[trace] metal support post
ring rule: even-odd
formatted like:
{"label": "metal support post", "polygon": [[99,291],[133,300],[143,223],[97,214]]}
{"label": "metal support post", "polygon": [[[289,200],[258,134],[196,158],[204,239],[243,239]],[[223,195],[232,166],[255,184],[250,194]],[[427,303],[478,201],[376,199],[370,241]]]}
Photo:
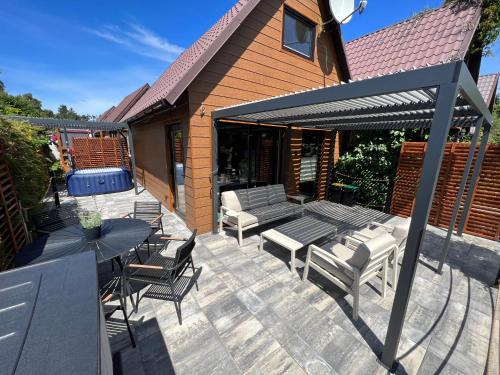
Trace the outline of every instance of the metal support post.
{"label": "metal support post", "polygon": [[133,133],[131,125],[129,123],[128,128],[128,132],[127,136],[128,140],[128,145],[130,152],[130,156],[132,167],[132,175],[133,177],[135,194],[138,195],[138,190],[136,172],[136,164],[134,146],[133,137]]}
{"label": "metal support post", "polygon": [[486,124],[483,128],[483,133],[476,161],[473,168],[473,172],[471,178],[466,198],[457,230],[457,235],[462,236],[464,228],[468,215],[473,196],[480,173],[482,164],[486,150],[491,126],[490,124]]}
{"label": "metal support post", "polygon": [[388,329],[381,358],[381,362],[388,368],[394,369],[397,364],[395,360],[397,353],[411,291],[422,243],[425,236],[425,231],[439,174],[450,124],[454,109],[454,104],[457,97],[458,87],[457,83],[449,83],[440,86],[435,111],[433,118],[427,150],[424,159],[421,176],[418,188],[406,247],[391,313]]}
{"label": "metal support post", "polygon": [[462,198],[464,192],[470,169],[474,157],[476,145],[481,131],[483,120],[483,115],[478,120],[475,125],[475,131],[471,143],[469,150],[468,156],[458,191],[447,234],[446,238],[443,245],[442,253],[442,257],[439,264],[437,272],[441,275],[444,263],[448,254],[451,237],[454,230],[455,224],[458,214]]}
{"label": "metal support post", "polygon": [[218,234],[218,219],[223,219],[218,217],[219,209],[219,185],[217,180],[218,172],[218,161],[217,157],[218,145],[217,120],[213,120],[212,123],[212,172],[211,176],[212,194],[212,208],[213,212],[212,217],[212,230],[213,234]]}

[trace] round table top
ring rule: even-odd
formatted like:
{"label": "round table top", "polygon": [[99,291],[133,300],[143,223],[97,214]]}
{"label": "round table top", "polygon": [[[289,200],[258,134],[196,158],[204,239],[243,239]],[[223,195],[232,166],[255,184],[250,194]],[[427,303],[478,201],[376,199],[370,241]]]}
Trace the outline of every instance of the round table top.
{"label": "round table top", "polygon": [[137,219],[110,219],[103,220],[101,228],[101,237],[93,241],[89,242],[86,238],[80,225],[73,225],[53,232],[36,240],[22,249],[16,256],[16,266],[23,266],[42,262],[86,251],[95,251],[97,263],[100,263],[114,258],[141,244],[148,238],[151,233],[151,227],[147,222]]}

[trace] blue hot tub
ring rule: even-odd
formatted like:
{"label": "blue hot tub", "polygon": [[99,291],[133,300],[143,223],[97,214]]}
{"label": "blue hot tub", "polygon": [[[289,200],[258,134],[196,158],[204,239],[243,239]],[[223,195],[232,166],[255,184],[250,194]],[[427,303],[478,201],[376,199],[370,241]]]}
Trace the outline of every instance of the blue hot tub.
{"label": "blue hot tub", "polygon": [[130,172],[124,168],[90,168],[92,169],[73,170],[66,174],[66,182],[68,194],[72,196],[87,196],[99,194],[103,194],[123,191],[131,189],[133,186]]}

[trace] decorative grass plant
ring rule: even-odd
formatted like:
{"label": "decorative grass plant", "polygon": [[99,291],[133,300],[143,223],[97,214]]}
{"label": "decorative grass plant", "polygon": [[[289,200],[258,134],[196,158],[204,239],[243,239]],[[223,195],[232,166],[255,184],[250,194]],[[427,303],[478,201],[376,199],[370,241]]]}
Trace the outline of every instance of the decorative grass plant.
{"label": "decorative grass plant", "polygon": [[83,210],[78,214],[81,226],[85,229],[89,229],[93,228],[100,227],[102,223],[102,218],[101,213],[96,211]]}

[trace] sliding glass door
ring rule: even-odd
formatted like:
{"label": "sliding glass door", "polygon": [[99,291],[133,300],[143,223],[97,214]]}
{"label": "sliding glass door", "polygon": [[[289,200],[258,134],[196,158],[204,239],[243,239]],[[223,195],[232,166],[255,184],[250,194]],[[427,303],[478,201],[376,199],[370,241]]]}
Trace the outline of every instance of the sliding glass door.
{"label": "sliding glass door", "polygon": [[218,162],[218,179],[220,191],[261,186],[278,183],[280,179],[281,167],[281,153],[283,132],[282,128],[250,125],[228,124],[218,125],[218,148],[217,152]]}
{"label": "sliding glass door", "polygon": [[184,156],[184,148],[183,133],[180,125],[169,126],[170,140],[171,146],[172,174],[174,185],[174,206],[177,214],[183,218],[185,215],[185,201],[184,178],[185,173]]}

